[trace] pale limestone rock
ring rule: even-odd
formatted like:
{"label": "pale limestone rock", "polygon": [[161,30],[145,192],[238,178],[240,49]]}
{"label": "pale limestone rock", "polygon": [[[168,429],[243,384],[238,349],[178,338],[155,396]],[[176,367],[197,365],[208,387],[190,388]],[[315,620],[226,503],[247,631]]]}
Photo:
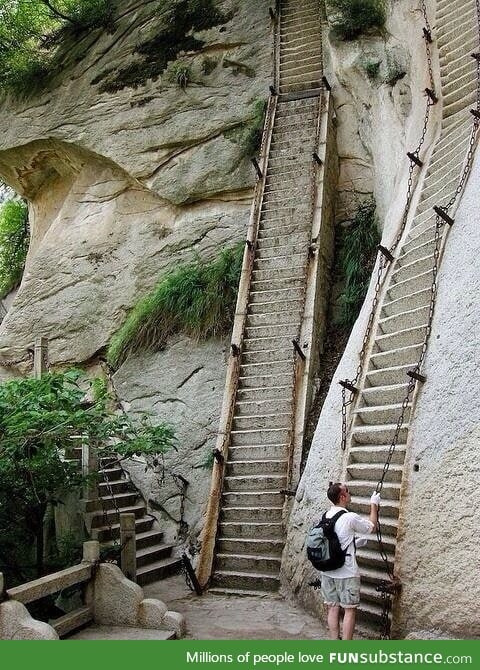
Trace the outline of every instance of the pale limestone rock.
{"label": "pale limestone rock", "polygon": [[24,605],[16,601],[12,600],[0,603],[0,640],[58,640],[59,638],[56,632],[50,625],[33,619]]}
{"label": "pale limestone rock", "polygon": [[211,472],[209,468],[199,467],[214,448],[224,386],[226,349],[226,340],[212,340],[202,343],[197,343],[187,338],[180,338],[172,342],[164,351],[134,356],[127,360],[113,377],[116,391],[130,413],[153,412],[157,419],[173,424],[176,430],[178,451],[171,451],[165,455],[165,478],[162,482],[162,467],[147,470],[144,460],[130,460],[125,465],[134,483],[141,491],[147,501],[153,502],[152,511],[159,519],[168,539],[173,540],[177,535],[179,528],[181,497],[181,482],[172,475],[181,475],[191,483],[186,490],[184,520],[189,526],[181,530],[192,538],[196,536],[202,524],[202,511],[208,494]]}
{"label": "pale limestone rock", "polygon": [[[109,70],[118,70],[128,65],[138,44],[155,35],[167,16],[147,2],[121,2],[121,14],[115,34],[93,34],[85,41],[90,44],[83,58],[76,59],[85,44],[74,45],[65,59],[65,71],[55,79],[55,87],[30,101],[15,103],[10,99],[0,102],[0,177],[29,199],[31,205],[32,243],[23,284],[0,328],[0,358],[11,359],[23,355],[34,337],[41,334],[51,339],[51,363],[87,361],[106,345],[131,308],[169,268],[200,255],[208,258],[245,235],[255,174],[243,149],[228,131],[242,128],[252,120],[256,100],[267,97],[272,71],[272,29],[267,6],[250,0],[243,3],[219,2],[219,7],[228,17],[227,23],[194,35],[205,42],[200,51],[186,55],[193,69],[193,81],[185,91],[161,76],[134,89],[126,87],[114,93],[101,93],[101,78]],[[203,71],[206,58],[216,64],[210,72]]]}

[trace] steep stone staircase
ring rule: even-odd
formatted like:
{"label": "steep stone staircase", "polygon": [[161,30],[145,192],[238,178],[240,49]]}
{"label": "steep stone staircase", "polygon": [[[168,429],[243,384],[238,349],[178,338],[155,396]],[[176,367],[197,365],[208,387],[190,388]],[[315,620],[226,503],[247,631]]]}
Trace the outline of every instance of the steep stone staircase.
{"label": "steep stone staircase", "polygon": [[281,3],[279,45],[278,80],[279,92],[271,141],[250,290],[240,365],[240,371],[221,504],[212,591],[250,594],[278,590],[281,555],[284,544],[282,513],[287,476],[287,453],[293,417],[292,397],[294,366],[293,339],[298,337],[304,305],[305,273],[311,239],[313,198],[312,165],[320,106],[322,66],[320,3],[314,0],[302,2],[288,0]]}
{"label": "steep stone staircase", "polygon": [[[365,366],[366,371],[354,411],[348,456],[347,477],[352,499],[351,509],[364,515],[368,513],[370,496],[381,476],[407,389],[407,371],[413,369],[420,357],[429,311],[433,264],[435,217],[432,206],[446,204],[455,191],[467,153],[472,124],[471,108],[476,106],[476,64],[471,55],[479,46],[477,11],[475,0],[441,0],[437,3],[436,34],[440,60],[441,87],[443,114],[440,132],[426,172],[420,199],[411,227],[401,245],[386,282],[386,289],[379,307],[380,311],[372,349]],[[385,548],[392,567],[394,563],[403,469],[407,445],[411,405],[409,405],[392,462],[382,491],[381,520]],[[360,613],[369,622],[380,623],[381,595],[376,590],[376,585],[388,576],[375,539],[370,539],[365,548],[358,548],[357,555],[362,574],[362,598]]]}
{"label": "steep stone staircase", "polygon": [[140,493],[127,478],[123,469],[110,458],[102,458],[98,486],[99,500],[87,502],[86,511],[90,517],[92,539],[98,540],[104,548],[112,547],[115,541],[119,541],[120,534],[119,513],[135,513],[137,572],[137,584],[142,585],[162,579],[180,570],[182,560],[172,556],[174,546],[163,541],[163,534],[158,528],[154,517],[148,515],[146,505]]}

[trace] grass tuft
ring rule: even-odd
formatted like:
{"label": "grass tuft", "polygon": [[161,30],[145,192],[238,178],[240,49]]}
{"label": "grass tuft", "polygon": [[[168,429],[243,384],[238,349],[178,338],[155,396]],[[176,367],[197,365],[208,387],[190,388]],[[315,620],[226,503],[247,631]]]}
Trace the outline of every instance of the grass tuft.
{"label": "grass tuft", "polygon": [[108,347],[107,358],[112,367],[117,368],[131,355],[140,351],[157,350],[165,346],[169,337],[180,332],[198,340],[226,334],[232,327],[235,312],[236,300],[242,264],[244,244],[240,243],[233,248],[224,250],[215,260],[208,262],[198,260],[192,263],[179,266],[164,277],[152,292],[141,300],[133,309],[120,329],[112,338]]}
{"label": "grass tuft", "polygon": [[345,289],[340,298],[340,313],[337,324],[340,328],[351,330],[358,316],[367,292],[377,253],[377,246],[380,242],[380,237],[377,226],[376,207],[373,198],[360,206],[350,226],[341,231],[339,243],[339,257],[340,273],[345,283]]}

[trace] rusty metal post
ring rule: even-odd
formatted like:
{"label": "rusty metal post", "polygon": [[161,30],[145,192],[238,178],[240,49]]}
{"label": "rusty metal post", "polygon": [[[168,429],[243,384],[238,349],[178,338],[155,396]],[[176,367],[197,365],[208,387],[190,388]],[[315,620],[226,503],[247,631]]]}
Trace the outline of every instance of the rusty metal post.
{"label": "rusty metal post", "polygon": [[120,517],[120,535],[121,557],[121,570],[128,579],[134,582],[137,581],[136,551],[135,514],[131,513],[123,513],[119,515]]}

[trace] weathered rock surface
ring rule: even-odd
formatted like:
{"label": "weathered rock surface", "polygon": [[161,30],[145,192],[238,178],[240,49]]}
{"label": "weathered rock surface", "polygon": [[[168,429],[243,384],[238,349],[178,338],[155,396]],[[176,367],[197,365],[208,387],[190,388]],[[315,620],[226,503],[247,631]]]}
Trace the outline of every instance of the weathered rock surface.
{"label": "weathered rock surface", "polygon": [[[183,337],[163,351],[132,357],[125,362],[113,378],[116,389],[130,413],[151,412],[157,418],[173,425],[177,436],[177,451],[167,452],[163,463],[156,468],[146,470],[146,462],[130,460],[126,466],[134,483],[141,491],[146,500],[152,503],[152,512],[161,522],[161,526],[169,540],[178,539],[178,531],[182,531],[180,539],[195,538],[202,526],[202,512],[209,490],[211,469],[206,462],[215,444],[225,380],[226,341],[212,340],[199,344]],[[183,485],[179,475],[188,481],[182,510]]]}
{"label": "weathered rock surface", "polygon": [[249,1],[232,7],[230,2],[218,3],[226,18],[221,24],[195,34],[202,46],[184,56],[192,70],[192,79],[185,91],[163,74],[135,88],[125,87],[113,93],[102,92],[102,80],[140,58],[134,48],[164,27],[169,15],[155,4],[130,1],[118,5],[117,29],[114,34],[95,33],[79,41],[65,58],[65,70],[47,92],[27,102],[0,102],[0,176],[31,202],[32,241],[24,281],[0,331],[0,356],[10,360],[25,352],[35,334],[50,337],[52,363],[87,360],[106,344],[123,320],[126,312],[156,281],[166,269],[197,254],[210,257],[218,248],[243,237],[248,218],[254,175],[245,146],[232,133],[251,123],[257,100],[267,96],[272,67],[271,55],[272,35],[267,6]]}

